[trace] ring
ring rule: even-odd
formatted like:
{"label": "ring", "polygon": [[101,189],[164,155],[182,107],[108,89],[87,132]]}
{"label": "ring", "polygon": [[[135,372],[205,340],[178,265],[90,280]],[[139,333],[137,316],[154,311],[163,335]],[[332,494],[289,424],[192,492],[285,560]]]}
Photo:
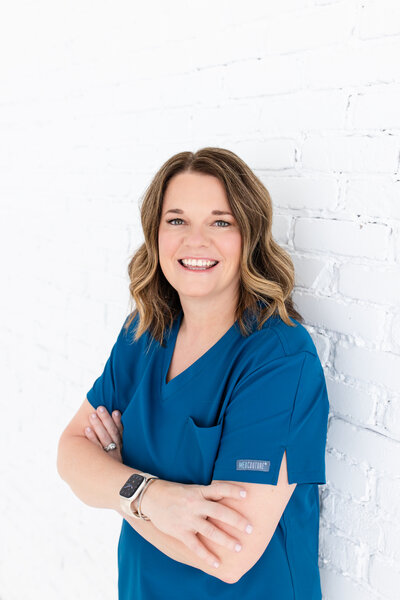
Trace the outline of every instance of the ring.
{"label": "ring", "polygon": [[102,448],[107,452],[111,450],[113,450],[117,448],[117,445],[113,442],[111,442],[111,443],[104,447]]}

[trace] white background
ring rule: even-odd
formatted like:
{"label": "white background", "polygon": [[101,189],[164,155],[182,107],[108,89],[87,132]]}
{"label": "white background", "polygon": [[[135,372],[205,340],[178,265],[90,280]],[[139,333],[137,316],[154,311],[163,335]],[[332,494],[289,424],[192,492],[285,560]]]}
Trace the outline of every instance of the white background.
{"label": "white background", "polygon": [[117,545],[120,516],[82,504],[56,473],[57,439],[102,369],[129,309],[127,264],[142,240],[138,203],[151,178],[165,160],[177,152],[210,145],[230,148],[247,162],[271,192],[274,208],[273,236],[293,257],[297,275],[294,299],[315,342],[325,372],[331,406],[326,459],[327,484],[321,487],[320,566],[324,600],[395,600],[400,584],[400,416],[399,199],[400,101],[400,11],[398,1],[236,0],[147,2],[70,0],[66,2],[18,0],[4,4],[0,21],[0,222],[1,290],[0,296],[2,456],[0,507],[0,599],[116,600],[117,594]]}

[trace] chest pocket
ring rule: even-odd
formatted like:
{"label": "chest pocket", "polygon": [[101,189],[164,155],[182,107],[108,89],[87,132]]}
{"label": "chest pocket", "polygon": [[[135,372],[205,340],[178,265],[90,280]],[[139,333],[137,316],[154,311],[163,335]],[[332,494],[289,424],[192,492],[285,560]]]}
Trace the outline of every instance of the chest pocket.
{"label": "chest pocket", "polygon": [[180,479],[182,483],[191,483],[201,485],[208,485],[211,483],[214,464],[217,454],[223,426],[222,422],[216,425],[204,427],[197,424],[191,416],[187,416],[178,450],[179,454],[177,458],[180,464]]}

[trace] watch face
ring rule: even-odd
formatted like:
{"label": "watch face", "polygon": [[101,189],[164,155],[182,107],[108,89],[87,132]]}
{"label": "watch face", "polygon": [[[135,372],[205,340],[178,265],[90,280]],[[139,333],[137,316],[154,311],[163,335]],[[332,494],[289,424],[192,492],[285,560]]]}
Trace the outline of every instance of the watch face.
{"label": "watch face", "polygon": [[142,475],[137,474],[133,474],[127,481],[121,489],[120,491],[120,495],[126,498],[131,498],[137,490],[144,479]]}

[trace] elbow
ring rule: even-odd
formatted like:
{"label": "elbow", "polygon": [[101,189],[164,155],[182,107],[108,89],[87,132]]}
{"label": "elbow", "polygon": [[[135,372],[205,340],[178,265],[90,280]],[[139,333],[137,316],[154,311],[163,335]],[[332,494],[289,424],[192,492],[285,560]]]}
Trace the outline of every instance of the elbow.
{"label": "elbow", "polygon": [[223,579],[226,582],[224,583],[232,584],[236,583],[241,579],[242,575],[243,574],[237,575],[239,574],[229,574],[229,576]]}
{"label": "elbow", "polygon": [[245,573],[239,572],[241,573],[235,572],[230,572],[226,573],[221,573],[220,579],[224,582],[229,584],[233,584],[238,582],[244,574]]}
{"label": "elbow", "polygon": [[230,584],[235,583],[240,578],[232,576],[231,572],[229,572],[222,562],[222,563],[219,568],[215,569],[214,569],[212,573],[208,570],[209,569],[203,571],[207,573],[208,574],[212,574],[215,577],[224,583]]}
{"label": "elbow", "polygon": [[247,572],[254,565],[250,565],[244,572],[243,569],[234,571],[235,572],[230,572],[228,577],[224,578],[224,582],[231,584],[237,583]]}
{"label": "elbow", "polygon": [[61,479],[68,483],[67,478],[68,480],[68,464],[69,462],[67,449],[66,444],[67,435],[63,432],[60,438],[58,443],[56,465],[56,469]]}

